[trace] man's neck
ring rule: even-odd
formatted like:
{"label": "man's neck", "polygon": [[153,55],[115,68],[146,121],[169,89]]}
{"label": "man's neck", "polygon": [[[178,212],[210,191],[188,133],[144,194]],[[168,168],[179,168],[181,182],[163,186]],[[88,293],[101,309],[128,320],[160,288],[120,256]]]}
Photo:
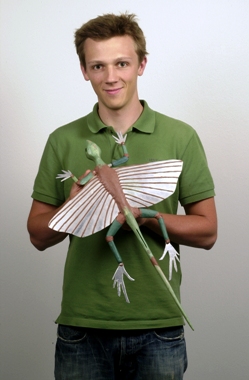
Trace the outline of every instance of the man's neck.
{"label": "man's neck", "polygon": [[120,132],[124,135],[129,128],[133,125],[140,116],[143,110],[143,107],[139,100],[137,102],[127,106],[121,109],[109,109],[100,104],[99,105],[98,113],[103,123],[109,126],[112,126],[116,132]]}

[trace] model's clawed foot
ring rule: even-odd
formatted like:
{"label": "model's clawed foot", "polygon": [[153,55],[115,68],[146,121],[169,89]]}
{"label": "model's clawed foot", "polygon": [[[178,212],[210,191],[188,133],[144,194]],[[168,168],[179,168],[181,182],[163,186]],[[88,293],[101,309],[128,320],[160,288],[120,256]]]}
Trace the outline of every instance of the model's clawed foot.
{"label": "model's clawed foot", "polygon": [[179,258],[180,255],[179,254],[171,244],[172,243],[166,243],[166,244],[163,255],[161,256],[160,260],[162,260],[168,252],[169,254],[169,280],[173,279],[172,278],[172,271],[173,265],[176,272],[177,272],[177,266],[176,259],[178,262],[180,261]]}
{"label": "model's clawed foot", "polygon": [[134,280],[127,272],[124,267],[123,263],[119,264],[119,265],[112,278],[112,280],[114,280],[113,284],[113,288],[115,288],[116,285],[117,287],[117,289],[118,297],[119,295],[120,297],[122,290],[127,303],[129,303],[130,302],[127,294],[125,285],[124,280],[124,274],[129,280],[134,281]]}

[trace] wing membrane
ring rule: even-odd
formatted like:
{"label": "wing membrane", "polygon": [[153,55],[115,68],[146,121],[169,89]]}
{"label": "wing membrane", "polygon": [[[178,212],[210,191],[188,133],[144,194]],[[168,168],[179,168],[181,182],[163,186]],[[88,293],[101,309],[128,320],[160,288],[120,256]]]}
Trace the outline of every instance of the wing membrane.
{"label": "wing membrane", "polygon": [[179,160],[169,160],[167,161],[161,161],[139,165],[135,165],[131,166],[118,168],[116,169],[125,195],[128,201],[132,207],[148,207],[165,199],[174,193],[179,176],[182,170],[183,162]]}
{"label": "wing membrane", "polygon": [[112,223],[118,214],[119,210],[113,198],[106,190],[96,176],[90,181],[89,181],[75,197],[71,200],[53,217],[49,223],[49,227],[57,231],[64,232],[75,235],[79,237],[85,237],[101,230]]}
{"label": "wing membrane", "polygon": [[[82,189],[75,197],[71,200],[53,217],[49,223],[49,227],[57,231],[64,232],[81,237],[88,236],[97,232],[110,225],[118,215],[119,211],[118,206],[111,195],[107,191],[97,177],[93,177]],[[128,202],[133,207],[147,207],[157,203],[168,197],[174,193],[180,173],[181,173],[183,162],[179,160],[169,160],[117,168],[112,169],[117,172],[121,186]]]}

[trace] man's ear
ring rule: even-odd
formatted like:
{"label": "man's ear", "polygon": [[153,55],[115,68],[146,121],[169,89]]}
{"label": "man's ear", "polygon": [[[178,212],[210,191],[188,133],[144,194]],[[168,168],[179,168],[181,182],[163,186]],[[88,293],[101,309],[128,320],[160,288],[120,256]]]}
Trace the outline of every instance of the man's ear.
{"label": "man's ear", "polygon": [[89,78],[85,69],[83,65],[81,63],[80,66],[83,76],[86,81],[89,81]]}
{"label": "man's ear", "polygon": [[138,71],[138,76],[142,76],[146,66],[147,62],[147,57],[145,56],[139,66]]}

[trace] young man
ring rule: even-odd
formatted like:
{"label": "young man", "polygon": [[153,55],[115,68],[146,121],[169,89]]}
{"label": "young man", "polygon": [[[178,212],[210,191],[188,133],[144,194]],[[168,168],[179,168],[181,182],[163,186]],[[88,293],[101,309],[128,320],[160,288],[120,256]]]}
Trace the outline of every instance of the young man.
{"label": "young man", "polygon": [[[73,184],[68,180],[62,183],[54,177],[64,169],[69,169],[76,176],[82,178],[88,173],[86,169],[94,170],[94,165],[85,155],[86,140],[91,140],[101,148],[101,157],[107,164],[122,157],[122,147],[116,143],[113,137],[118,132],[127,134],[126,145],[129,155],[128,165],[175,159],[183,160],[183,168],[175,193],[152,208],[161,212],[170,238],[178,252],[180,244],[206,249],[210,249],[216,241],[217,225],[214,198],[214,187],[201,143],[195,131],[186,124],[151,110],[145,101],[138,100],[137,78],[143,74],[147,63],[145,38],[133,14],[112,15],[108,14],[89,21],[76,31],[75,43],[84,79],[90,81],[99,101],[88,115],[56,130],[50,135],[44,151],[32,196],[33,202],[28,220],[28,227],[31,241],[37,249],[43,250],[62,241],[68,235],[48,228],[49,221],[68,200],[72,199],[82,188],[79,182]],[[182,379],[187,366],[187,361],[182,316],[133,234],[128,228],[122,228],[114,238],[130,275],[136,281],[125,281],[130,303],[125,302],[123,295],[118,298],[111,280],[117,264],[105,239],[106,229],[84,238],[71,235],[64,276],[62,308],[58,320],[58,335],[55,362],[55,379],[92,380],[140,379],[145,380]],[[162,255],[164,243],[158,223],[155,219],[137,218],[143,235],[157,260]],[[180,299],[181,270],[178,262],[178,271],[173,271],[171,286]],[[167,255],[160,265],[166,276],[169,271],[169,259]],[[187,215],[176,215],[178,200],[184,208]]]}

